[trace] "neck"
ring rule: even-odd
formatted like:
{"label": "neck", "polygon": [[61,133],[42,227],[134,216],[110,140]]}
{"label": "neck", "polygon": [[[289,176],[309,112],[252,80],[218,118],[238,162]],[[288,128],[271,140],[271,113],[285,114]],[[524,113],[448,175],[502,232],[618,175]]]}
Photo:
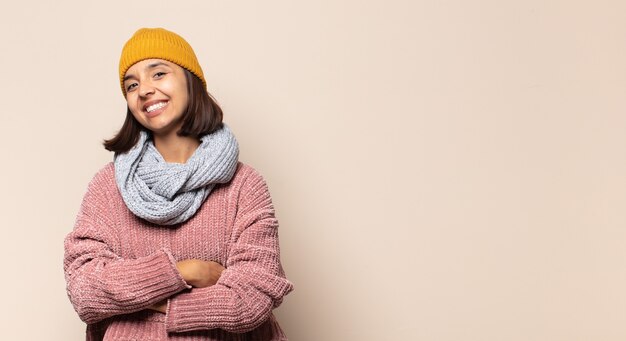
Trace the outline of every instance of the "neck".
{"label": "neck", "polygon": [[153,137],[154,141],[154,145],[166,162],[171,163],[179,163],[184,164],[193,154],[200,144],[199,138],[185,136],[179,136],[174,133],[173,134],[161,135],[154,134]]}

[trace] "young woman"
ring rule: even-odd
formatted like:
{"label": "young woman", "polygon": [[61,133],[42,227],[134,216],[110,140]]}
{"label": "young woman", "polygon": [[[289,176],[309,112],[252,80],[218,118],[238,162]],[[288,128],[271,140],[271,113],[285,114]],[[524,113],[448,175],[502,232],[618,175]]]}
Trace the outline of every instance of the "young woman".
{"label": "young woman", "polygon": [[268,189],[262,177],[252,168],[238,161],[238,145],[231,131],[222,122],[222,111],[207,92],[205,77],[192,49],[182,37],[163,29],[139,29],[124,46],[119,65],[120,83],[128,106],[126,119],[118,134],[104,143],[105,148],[115,153],[114,160],[98,172],[88,186],[73,231],[66,237],[64,264],[68,295],[80,318],[87,323],[87,340],[287,340],[271,312],[293,288],[281,267],[277,230],[278,226]]}

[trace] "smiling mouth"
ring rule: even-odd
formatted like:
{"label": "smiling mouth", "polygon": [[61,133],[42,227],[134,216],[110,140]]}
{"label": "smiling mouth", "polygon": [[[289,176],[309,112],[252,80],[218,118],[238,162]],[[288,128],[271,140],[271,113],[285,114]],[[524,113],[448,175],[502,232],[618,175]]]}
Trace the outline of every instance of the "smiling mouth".
{"label": "smiling mouth", "polygon": [[147,113],[151,113],[166,106],[169,103],[166,101],[162,102],[159,102],[151,105],[146,108],[145,110]]}

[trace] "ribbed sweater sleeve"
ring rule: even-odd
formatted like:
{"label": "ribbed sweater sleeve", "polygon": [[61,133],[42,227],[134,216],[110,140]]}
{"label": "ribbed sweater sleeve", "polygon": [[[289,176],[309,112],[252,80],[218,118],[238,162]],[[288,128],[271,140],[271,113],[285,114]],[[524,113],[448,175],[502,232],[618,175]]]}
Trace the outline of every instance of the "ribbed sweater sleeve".
{"label": "ribbed sweater sleeve", "polygon": [[134,259],[122,259],[115,251],[116,240],[112,231],[112,223],[107,205],[107,181],[100,171],[92,180],[85,195],[73,230],[65,239],[65,247],[64,266],[68,296],[80,318],[87,323],[94,323],[115,315],[126,314],[144,309],[169,297],[189,287],[177,271],[174,258],[168,250],[162,249],[147,256]]}
{"label": "ribbed sweater sleeve", "polygon": [[268,319],[272,309],[276,307],[282,302],[282,298],[293,289],[293,285],[286,279],[281,265],[278,238],[278,223],[275,217],[273,205],[265,182],[259,174],[252,170],[240,189],[238,202],[232,204],[238,205],[233,230],[233,243],[229,251],[226,267],[216,285],[204,288],[195,288],[176,295],[169,300],[166,318],[166,328],[168,332],[184,332],[196,330],[219,328],[230,332],[241,333],[252,330]]}

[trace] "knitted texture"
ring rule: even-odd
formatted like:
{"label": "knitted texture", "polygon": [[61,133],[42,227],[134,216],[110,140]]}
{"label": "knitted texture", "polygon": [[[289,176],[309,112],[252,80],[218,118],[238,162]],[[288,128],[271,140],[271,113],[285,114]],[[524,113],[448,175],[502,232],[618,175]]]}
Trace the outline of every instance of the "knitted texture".
{"label": "knitted texture", "polygon": [[175,33],[161,28],[142,28],[135,32],[133,36],[129,39],[123,48],[120,59],[119,68],[120,86],[125,97],[126,91],[123,84],[126,71],[133,65],[140,61],[153,58],[167,60],[176,64],[188,70],[201,79],[206,88],[206,82],[201,67],[191,46],[182,37]]}
{"label": "knitted texture", "polygon": [[238,144],[230,129],[224,124],[221,129],[200,138],[200,145],[186,163],[182,164],[166,162],[156,148],[146,132],[141,131],[138,143],[126,153],[116,154],[114,163],[116,180],[124,200],[129,209],[138,216],[151,222],[162,225],[173,225],[186,221],[197,211],[216,184],[228,182],[233,175],[237,166],[238,154]]}
{"label": "knitted texture", "polygon": [[[272,309],[278,306],[294,286],[286,279],[281,265],[278,238],[278,225],[269,193],[263,178],[253,168],[240,163],[230,183],[216,186],[195,216],[175,229],[162,227],[138,218],[126,206],[116,185],[113,164],[109,163],[92,180],[85,195],[73,230],[65,239],[64,268],[69,298],[80,318],[88,324],[86,340],[196,340],[287,340],[272,314]],[[218,262],[226,267],[215,285],[204,288],[190,288],[177,271],[176,262],[185,259],[199,259]],[[146,308],[168,298],[167,314],[155,312]]]}

